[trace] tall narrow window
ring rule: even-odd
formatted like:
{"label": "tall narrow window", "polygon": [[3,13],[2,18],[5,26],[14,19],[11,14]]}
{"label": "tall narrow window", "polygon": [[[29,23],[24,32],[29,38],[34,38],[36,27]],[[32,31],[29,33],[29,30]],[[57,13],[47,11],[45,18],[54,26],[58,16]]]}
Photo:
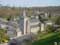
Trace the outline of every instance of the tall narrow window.
{"label": "tall narrow window", "polygon": [[28,32],[27,33],[28,30],[28,21],[26,21],[26,35]]}

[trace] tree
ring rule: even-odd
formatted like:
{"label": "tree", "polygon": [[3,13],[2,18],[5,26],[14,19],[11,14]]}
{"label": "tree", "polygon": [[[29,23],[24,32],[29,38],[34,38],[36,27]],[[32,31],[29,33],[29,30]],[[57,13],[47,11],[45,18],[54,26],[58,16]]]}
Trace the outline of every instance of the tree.
{"label": "tree", "polygon": [[60,17],[59,15],[56,19],[55,24],[60,25]]}
{"label": "tree", "polygon": [[9,21],[10,21],[12,16],[10,16],[6,19]]}
{"label": "tree", "polygon": [[49,34],[49,32],[53,32],[57,30],[53,27],[55,26],[49,25],[47,25],[45,29],[47,33],[48,32]]}
{"label": "tree", "polygon": [[0,30],[0,43],[6,42],[10,39],[9,38],[7,35],[7,30],[1,29]]}
{"label": "tree", "polygon": [[54,16],[56,17],[52,17],[52,19],[51,19],[55,24],[60,25],[60,16]]}
{"label": "tree", "polygon": [[43,23],[44,23],[44,22],[43,18],[39,15],[39,21]]}

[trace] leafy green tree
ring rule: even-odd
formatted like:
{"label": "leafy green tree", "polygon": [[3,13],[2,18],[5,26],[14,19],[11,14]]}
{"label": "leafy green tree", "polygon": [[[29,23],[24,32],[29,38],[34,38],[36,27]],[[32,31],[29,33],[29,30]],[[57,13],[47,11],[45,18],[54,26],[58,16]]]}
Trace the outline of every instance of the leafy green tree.
{"label": "leafy green tree", "polygon": [[7,30],[1,29],[0,30],[0,43],[3,43],[8,41],[9,39],[9,37],[7,35]]}
{"label": "leafy green tree", "polygon": [[48,32],[53,32],[57,30],[52,26],[51,25],[47,25],[45,29],[47,33]]}
{"label": "leafy green tree", "polygon": [[60,16],[54,16],[56,17],[52,17],[52,19],[51,19],[55,24],[60,25]]}
{"label": "leafy green tree", "polygon": [[44,23],[44,22],[43,18],[39,15],[39,21],[43,23]]}
{"label": "leafy green tree", "polygon": [[56,19],[55,24],[60,25],[60,17],[59,15]]}

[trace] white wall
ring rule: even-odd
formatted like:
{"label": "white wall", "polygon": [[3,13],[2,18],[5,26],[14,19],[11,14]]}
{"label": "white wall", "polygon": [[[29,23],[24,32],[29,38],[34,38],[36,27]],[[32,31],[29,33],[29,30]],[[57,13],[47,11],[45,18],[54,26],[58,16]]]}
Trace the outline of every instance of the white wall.
{"label": "white wall", "polygon": [[44,31],[45,26],[43,25],[45,24],[41,23],[41,32]]}
{"label": "white wall", "polygon": [[39,27],[34,27],[36,28],[31,28],[31,32],[37,34],[38,30],[39,32]]}

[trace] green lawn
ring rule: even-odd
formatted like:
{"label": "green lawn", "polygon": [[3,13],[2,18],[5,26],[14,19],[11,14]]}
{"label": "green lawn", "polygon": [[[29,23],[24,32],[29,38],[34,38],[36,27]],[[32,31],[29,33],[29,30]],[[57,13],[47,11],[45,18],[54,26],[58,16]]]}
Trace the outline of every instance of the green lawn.
{"label": "green lawn", "polygon": [[53,32],[55,33],[50,33],[41,35],[37,38],[41,38],[40,39],[32,43],[32,45],[54,45],[54,42],[60,42],[60,32]]}

